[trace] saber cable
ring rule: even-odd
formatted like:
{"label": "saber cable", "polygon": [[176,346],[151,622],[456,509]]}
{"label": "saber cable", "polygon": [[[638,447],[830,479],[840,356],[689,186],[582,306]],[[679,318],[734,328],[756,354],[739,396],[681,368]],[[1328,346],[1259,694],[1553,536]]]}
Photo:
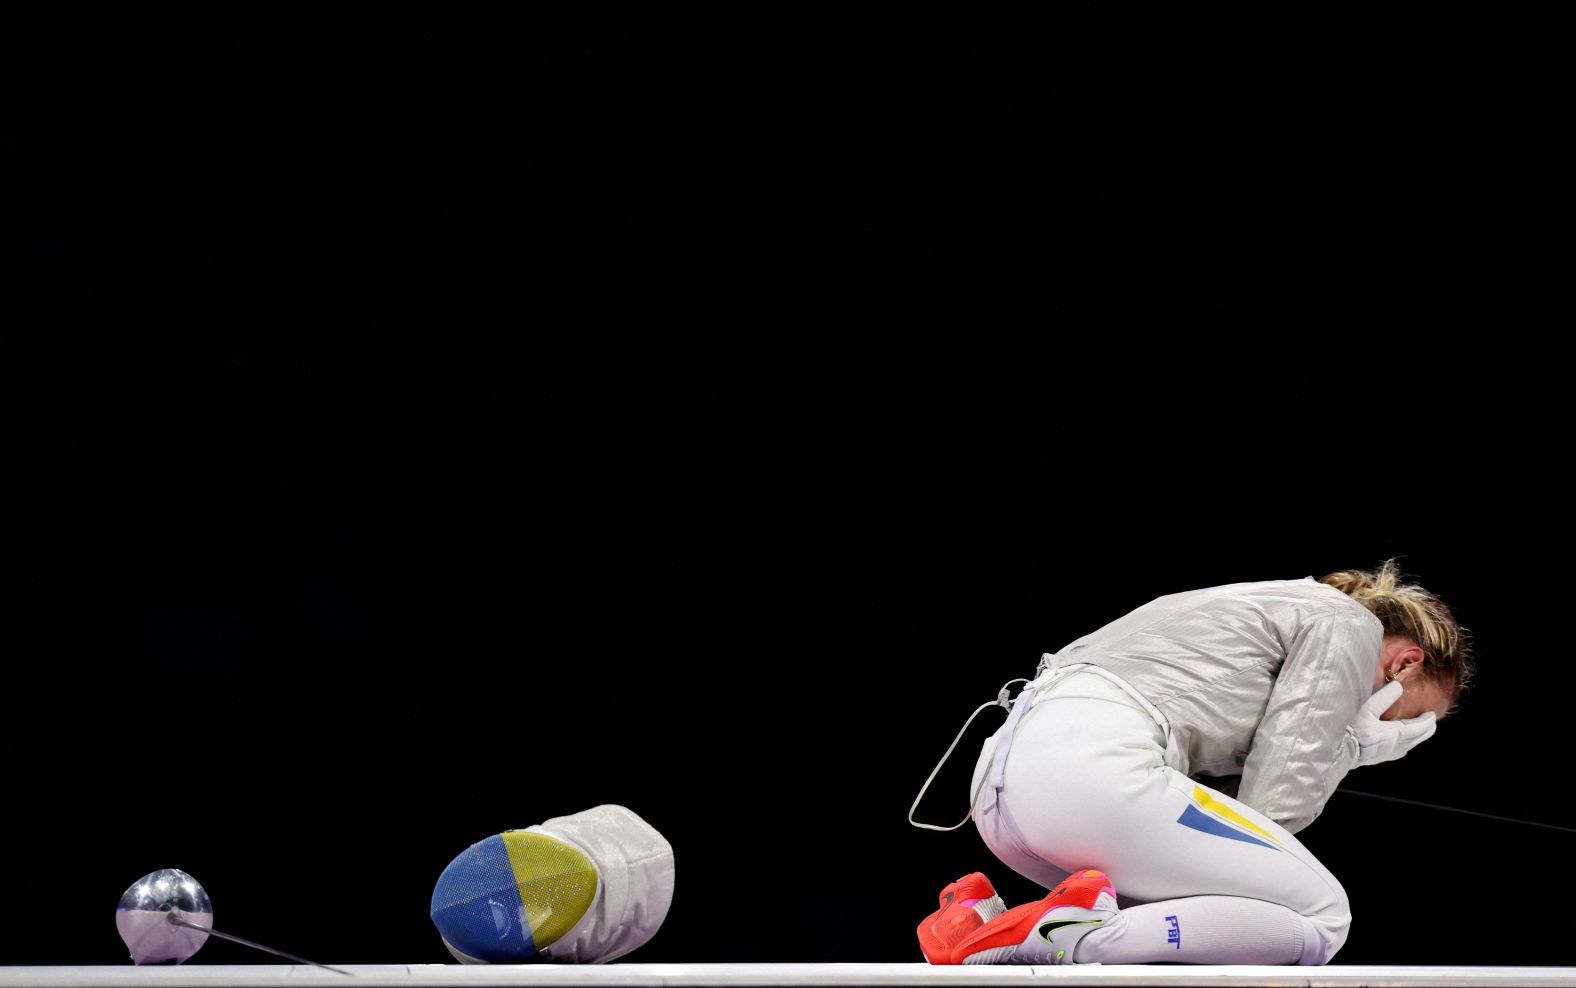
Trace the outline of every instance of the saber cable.
{"label": "saber cable", "polygon": [[1337,787],[1335,792],[1357,795],[1406,804],[1476,816],[1496,820],[1540,827],[1576,834],[1576,828],[1491,814],[1413,800]]}

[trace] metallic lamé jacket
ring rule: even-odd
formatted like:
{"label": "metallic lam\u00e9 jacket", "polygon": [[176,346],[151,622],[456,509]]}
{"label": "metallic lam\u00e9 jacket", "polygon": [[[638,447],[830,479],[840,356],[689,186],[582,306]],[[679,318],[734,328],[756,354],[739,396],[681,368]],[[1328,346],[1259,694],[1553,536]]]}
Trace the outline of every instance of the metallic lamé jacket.
{"label": "metallic lam\u00e9 jacket", "polygon": [[1120,677],[1153,703],[1169,720],[1184,774],[1226,792],[1295,833],[1313,821],[1356,758],[1347,730],[1362,703],[1371,696],[1382,650],[1383,626],[1372,612],[1336,588],[1309,578],[1231,584],[1161,596],[1056,652],[1058,664],[1091,663]]}

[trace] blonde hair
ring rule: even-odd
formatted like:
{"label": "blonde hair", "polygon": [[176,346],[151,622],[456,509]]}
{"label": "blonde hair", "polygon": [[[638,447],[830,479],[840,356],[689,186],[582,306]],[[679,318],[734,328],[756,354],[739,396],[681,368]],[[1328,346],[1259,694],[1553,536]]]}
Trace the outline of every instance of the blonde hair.
{"label": "blonde hair", "polygon": [[1476,658],[1470,632],[1458,624],[1449,607],[1435,595],[1421,586],[1402,582],[1402,573],[1394,557],[1385,561],[1376,572],[1353,570],[1335,572],[1322,577],[1320,581],[1335,587],[1362,604],[1379,618],[1386,634],[1407,638],[1423,649],[1425,657],[1422,666],[1422,674],[1443,686],[1451,696],[1451,705],[1447,713],[1452,713],[1475,674]]}

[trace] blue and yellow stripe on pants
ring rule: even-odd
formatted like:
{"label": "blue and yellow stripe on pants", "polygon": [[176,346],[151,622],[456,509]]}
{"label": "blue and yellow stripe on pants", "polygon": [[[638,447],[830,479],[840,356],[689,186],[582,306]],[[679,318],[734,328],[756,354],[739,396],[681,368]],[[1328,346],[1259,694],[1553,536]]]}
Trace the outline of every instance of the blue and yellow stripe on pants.
{"label": "blue and yellow stripe on pants", "polygon": [[1225,803],[1213,797],[1202,787],[1195,784],[1192,800],[1176,822],[1201,832],[1271,848],[1278,850],[1283,850],[1278,839],[1266,830],[1248,819]]}

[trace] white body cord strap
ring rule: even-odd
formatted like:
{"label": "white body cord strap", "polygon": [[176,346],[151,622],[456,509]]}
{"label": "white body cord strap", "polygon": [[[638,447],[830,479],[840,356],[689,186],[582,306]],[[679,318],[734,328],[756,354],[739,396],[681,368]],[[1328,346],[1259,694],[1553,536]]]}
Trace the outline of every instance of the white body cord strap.
{"label": "white body cord strap", "polygon": [[[914,827],[944,832],[955,830],[966,824],[972,816],[974,804],[986,777],[982,777],[981,784],[971,795],[970,810],[959,823],[950,827],[918,822],[914,818],[914,814],[930,784],[948,759],[968,728],[979,713],[993,706],[999,706],[1010,711],[1013,703],[1008,699],[1011,685],[1018,682],[1031,683],[1027,678],[1017,678],[1008,681],[1000,690],[995,700],[982,704],[971,714],[936,766],[927,778],[909,811],[908,820]],[[1020,692],[1020,696],[1027,692],[1027,686]]]}

